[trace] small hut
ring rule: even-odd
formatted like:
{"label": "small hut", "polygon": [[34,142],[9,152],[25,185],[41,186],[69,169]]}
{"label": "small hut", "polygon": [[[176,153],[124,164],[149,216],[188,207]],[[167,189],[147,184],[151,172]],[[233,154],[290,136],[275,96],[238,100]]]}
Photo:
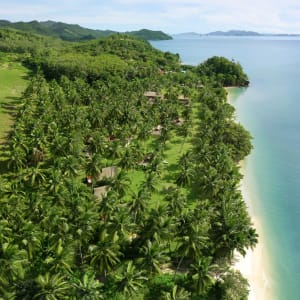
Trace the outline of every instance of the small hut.
{"label": "small hut", "polygon": [[94,188],[93,193],[96,199],[101,199],[105,197],[106,197],[107,194],[111,188],[110,186],[107,185],[103,186]]}
{"label": "small hut", "polygon": [[182,118],[178,118],[173,121],[176,126],[182,126],[184,122],[184,120]]}
{"label": "small hut", "polygon": [[116,166],[109,166],[111,167],[102,168],[101,172],[98,178],[98,180],[101,180],[105,178],[112,178],[116,176],[118,172],[118,167]]}
{"label": "small hut", "polygon": [[150,153],[146,155],[141,162],[138,163],[138,165],[146,167],[152,160],[153,159],[153,155],[154,154]]}
{"label": "small hut", "polygon": [[185,97],[184,95],[180,95],[178,98],[178,99],[182,105],[183,104],[185,106],[189,106],[190,101],[189,98]]}
{"label": "small hut", "polygon": [[152,127],[151,133],[152,135],[159,136],[161,135],[161,130],[162,132],[163,126],[161,125],[159,125],[157,126],[153,128]]}
{"label": "small hut", "polygon": [[156,97],[157,98],[163,99],[161,98],[163,98],[162,95],[157,93],[158,92],[150,91],[146,91],[144,94],[144,96],[148,98],[149,103],[153,104]]}

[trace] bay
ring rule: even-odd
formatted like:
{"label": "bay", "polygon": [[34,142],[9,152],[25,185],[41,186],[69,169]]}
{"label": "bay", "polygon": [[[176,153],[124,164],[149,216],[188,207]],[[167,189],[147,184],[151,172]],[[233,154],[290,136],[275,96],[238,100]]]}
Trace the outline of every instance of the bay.
{"label": "bay", "polygon": [[295,37],[282,38],[268,37],[200,37],[198,38],[178,38],[168,41],[159,41],[151,42],[153,46],[161,50],[180,54],[183,63],[195,65],[214,55],[221,56],[240,62],[249,77],[251,83],[249,88],[240,90],[233,101],[237,111],[238,120],[252,133],[254,149],[246,161],[246,170],[245,179],[256,193],[251,200],[251,207],[263,230],[264,250],[267,254],[270,267],[268,277],[269,283],[272,290],[272,299],[299,300],[300,266],[300,83],[300,39]]}

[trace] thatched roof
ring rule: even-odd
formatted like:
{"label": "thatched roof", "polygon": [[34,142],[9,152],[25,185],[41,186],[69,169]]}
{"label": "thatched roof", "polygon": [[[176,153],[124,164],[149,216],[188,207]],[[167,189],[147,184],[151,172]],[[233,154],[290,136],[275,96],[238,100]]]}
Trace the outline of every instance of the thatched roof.
{"label": "thatched roof", "polygon": [[151,134],[154,135],[161,135],[161,133],[163,126],[161,125],[159,125],[157,126],[153,128],[152,127]]}
{"label": "thatched roof", "polygon": [[146,91],[144,94],[144,96],[148,98],[148,101],[152,104],[154,103],[154,99],[157,98],[163,99],[163,95],[153,91]]}
{"label": "thatched roof", "polygon": [[94,196],[98,199],[104,198],[107,194],[111,188],[110,186],[106,185],[107,186],[103,186],[94,188]]}
{"label": "thatched roof", "polygon": [[118,167],[116,166],[112,166],[110,167],[102,168],[101,172],[98,178],[98,180],[102,180],[104,178],[112,178],[116,176],[118,172]]}
{"label": "thatched roof", "polygon": [[174,120],[174,124],[178,126],[182,126],[184,122],[184,119],[180,118],[178,118]]}
{"label": "thatched roof", "polygon": [[185,97],[184,95],[180,95],[178,98],[179,101],[186,106],[188,106],[190,101],[190,99]]}
{"label": "thatched roof", "polygon": [[149,98],[152,98],[153,96],[153,98],[159,95],[155,92],[153,91],[147,91],[144,93],[144,97],[145,96]]}
{"label": "thatched roof", "polygon": [[178,98],[179,101],[189,101],[189,98],[188,98],[183,95],[179,95]]}

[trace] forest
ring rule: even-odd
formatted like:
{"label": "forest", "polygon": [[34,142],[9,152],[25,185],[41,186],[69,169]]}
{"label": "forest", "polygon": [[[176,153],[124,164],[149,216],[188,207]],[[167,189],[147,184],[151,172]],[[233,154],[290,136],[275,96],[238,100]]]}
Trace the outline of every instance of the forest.
{"label": "forest", "polygon": [[[46,21],[15,22],[11,22],[6,20],[0,20],[0,28],[4,28],[15,29],[23,31],[28,33],[32,33],[49,36],[62,39],[68,41],[77,41],[92,40],[98,38],[105,37],[113,34],[117,34],[118,32],[110,30],[97,30],[86,28],[76,24],[69,24],[61,22],[51,21],[52,20]],[[126,32],[126,34],[142,39],[147,40],[168,40],[173,38],[162,31],[155,31],[147,29],[140,29],[142,30]]]}
{"label": "forest", "polygon": [[246,86],[250,83],[240,64],[223,58],[215,57],[197,66],[183,65],[178,54],[156,50],[147,42],[125,34],[118,34],[85,42],[70,42],[11,29],[0,29],[0,64],[7,62],[20,62],[28,71],[27,86],[18,99],[14,99],[12,112],[13,124],[1,147],[0,182],[0,299],[58,299],[105,299],[109,300],[142,299],[184,299],[247,300],[249,287],[248,282],[233,266],[235,252],[245,255],[247,249],[255,247],[258,237],[247,211],[239,186],[242,177],[238,163],[250,153],[252,147],[250,133],[234,120],[234,109],[227,101],[226,86]]}

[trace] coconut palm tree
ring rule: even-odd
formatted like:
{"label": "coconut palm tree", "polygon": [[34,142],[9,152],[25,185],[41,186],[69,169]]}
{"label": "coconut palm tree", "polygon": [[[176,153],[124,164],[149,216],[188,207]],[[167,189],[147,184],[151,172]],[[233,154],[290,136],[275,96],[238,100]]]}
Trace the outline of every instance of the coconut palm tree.
{"label": "coconut palm tree", "polygon": [[165,251],[160,245],[157,241],[152,242],[148,239],[145,244],[141,247],[139,252],[141,256],[139,260],[143,268],[147,271],[150,276],[154,274],[155,273],[159,273],[162,271],[161,270],[160,266],[168,261],[168,258]]}
{"label": "coconut palm tree", "polygon": [[43,168],[41,163],[39,163],[35,166],[27,169],[24,176],[25,181],[29,183],[32,186],[38,186],[45,182],[46,178],[46,170]]}
{"label": "coconut palm tree", "polygon": [[135,224],[141,224],[144,219],[145,219],[145,215],[147,211],[148,203],[150,199],[150,195],[148,191],[144,189],[140,189],[138,193],[138,194],[133,193],[131,197],[131,199],[128,203],[129,212],[132,216]]}
{"label": "coconut palm tree", "polygon": [[166,196],[164,199],[168,204],[167,203],[168,213],[171,216],[179,217],[187,206],[187,200],[186,196],[182,193],[181,193],[179,189],[174,187],[169,187],[166,191]]}
{"label": "coconut palm tree", "polygon": [[121,254],[119,250],[120,247],[118,243],[119,238],[116,232],[108,233],[105,228],[100,228],[100,231],[98,240],[96,243],[89,246],[89,251],[91,260],[90,262],[100,276],[103,276],[103,280],[105,280],[108,272],[111,271],[114,266],[119,263]]}
{"label": "coconut palm tree", "polygon": [[73,285],[75,289],[75,299],[90,300],[99,300],[104,299],[104,297],[101,293],[102,283],[97,280],[96,281],[95,274],[91,272],[86,272],[80,277],[82,278],[75,278]]}
{"label": "coconut palm tree", "polygon": [[191,298],[191,293],[189,292],[183,288],[181,288],[176,285],[175,285],[172,290],[171,292],[165,292],[164,291],[162,300],[186,300]]}
{"label": "coconut palm tree", "polygon": [[127,298],[128,299],[134,296],[140,289],[144,287],[144,283],[148,278],[143,274],[145,274],[144,270],[138,270],[133,263],[133,261],[129,260],[123,268],[123,270],[116,275],[117,282],[118,286],[118,288]]}
{"label": "coconut palm tree", "polygon": [[58,300],[62,300],[67,299],[73,294],[73,287],[67,280],[65,276],[58,274],[50,274],[48,271],[47,273],[43,275],[39,275],[36,280],[37,288],[35,293],[32,299]]}
{"label": "coconut palm tree", "polygon": [[214,276],[214,271],[216,271],[218,267],[217,265],[212,263],[212,258],[210,257],[203,257],[196,261],[196,263],[190,265],[188,276],[191,282],[193,289],[198,296],[203,296],[205,293],[214,282],[215,281]]}
{"label": "coconut palm tree", "polygon": [[121,198],[124,197],[130,186],[131,181],[130,180],[127,175],[124,171],[120,171],[117,175],[110,180],[110,184],[112,188]]}

